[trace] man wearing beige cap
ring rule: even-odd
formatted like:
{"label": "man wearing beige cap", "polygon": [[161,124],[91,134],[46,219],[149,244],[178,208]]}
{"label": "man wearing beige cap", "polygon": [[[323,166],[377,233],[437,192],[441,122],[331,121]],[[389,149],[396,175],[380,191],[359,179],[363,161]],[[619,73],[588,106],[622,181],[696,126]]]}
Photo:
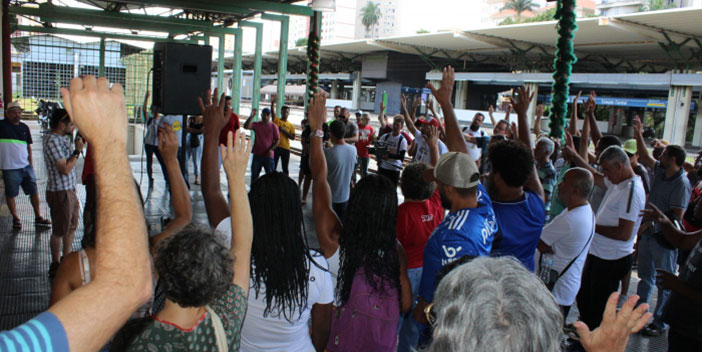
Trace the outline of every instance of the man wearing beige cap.
{"label": "man wearing beige cap", "polygon": [[29,127],[20,121],[22,109],[17,102],[12,102],[7,105],[4,119],[0,121],[0,167],[3,177],[6,202],[13,218],[13,229],[18,230],[23,226],[17,213],[15,199],[18,196],[20,185],[25,194],[29,195],[35,214],[35,225],[50,226],[50,221],[42,218],[41,214],[35,173],[32,164],[32,153],[31,149],[32,139]]}

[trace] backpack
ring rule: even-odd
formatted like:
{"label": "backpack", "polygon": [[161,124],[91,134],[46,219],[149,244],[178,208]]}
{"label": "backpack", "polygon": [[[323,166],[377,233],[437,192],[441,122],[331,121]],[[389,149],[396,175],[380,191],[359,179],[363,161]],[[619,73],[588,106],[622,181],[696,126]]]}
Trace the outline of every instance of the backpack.
{"label": "backpack", "polygon": [[[397,346],[397,328],[400,316],[399,295],[397,288],[391,287],[389,283],[385,283],[380,290],[374,291],[366,279],[363,268],[359,268],[354,277],[350,294],[346,303],[342,306],[333,308],[330,335],[326,350],[330,352],[345,351],[359,351],[370,352],[395,351]],[[378,280],[380,278],[374,275],[373,279]]]}

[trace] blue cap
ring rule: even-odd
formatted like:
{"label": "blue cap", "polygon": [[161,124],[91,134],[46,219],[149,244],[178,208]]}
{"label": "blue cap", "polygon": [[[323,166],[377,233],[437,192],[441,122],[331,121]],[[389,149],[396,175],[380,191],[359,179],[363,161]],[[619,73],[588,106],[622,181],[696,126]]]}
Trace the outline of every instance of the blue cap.
{"label": "blue cap", "polygon": [[268,108],[264,108],[262,111],[262,113],[269,114],[271,113],[271,110]]}

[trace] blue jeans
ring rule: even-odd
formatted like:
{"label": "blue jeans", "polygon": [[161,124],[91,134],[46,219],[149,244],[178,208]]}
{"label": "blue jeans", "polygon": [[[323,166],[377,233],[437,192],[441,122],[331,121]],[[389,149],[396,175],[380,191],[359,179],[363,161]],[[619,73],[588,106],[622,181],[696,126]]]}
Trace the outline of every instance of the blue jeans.
{"label": "blue jeans", "polygon": [[[194,136],[188,133],[186,143],[187,147],[186,148],[186,164],[191,158],[193,163],[194,173],[195,177],[198,177],[200,173],[200,163],[202,155],[203,144],[202,139],[202,135],[198,135]],[[198,138],[200,141],[200,145],[194,148],[190,147],[190,143],[191,138]]]}
{"label": "blue jeans", "polygon": [[408,269],[408,274],[411,286],[412,296],[413,301],[410,311],[402,315],[398,324],[399,340],[397,352],[403,352],[416,351],[419,337],[419,330],[416,323],[412,317],[412,313],[416,305],[416,299],[418,292],[422,274],[422,267],[417,268]]}
{"label": "blue jeans", "polygon": [[23,168],[17,169],[10,169],[2,170],[3,179],[5,190],[4,188],[6,198],[13,198],[18,197],[20,186],[26,195],[33,195],[38,193],[37,189],[35,172],[32,165],[28,165]]}
{"label": "blue jeans", "polygon": [[274,164],[274,159],[266,156],[253,155],[251,167],[252,172],[251,179],[251,185],[259,177],[261,169],[264,168],[266,174],[273,172],[275,163]]}
{"label": "blue jeans", "polygon": [[648,303],[655,283],[658,289],[657,303],[653,313],[653,319],[652,324],[660,329],[667,325],[662,321],[663,309],[670,294],[670,290],[663,290],[659,283],[655,280],[656,269],[661,269],[670,272],[674,272],[677,258],[677,250],[664,248],[650,235],[644,235],[639,239],[638,248],[639,253],[638,262],[638,274],[641,280],[638,285],[637,289],[637,293],[640,297],[639,303]]}

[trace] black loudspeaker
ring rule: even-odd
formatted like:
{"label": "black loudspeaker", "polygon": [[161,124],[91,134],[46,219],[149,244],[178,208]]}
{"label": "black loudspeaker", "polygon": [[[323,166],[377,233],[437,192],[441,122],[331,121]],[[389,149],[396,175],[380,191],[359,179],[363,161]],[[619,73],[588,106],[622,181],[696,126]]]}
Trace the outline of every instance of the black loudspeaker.
{"label": "black loudspeaker", "polygon": [[202,114],[196,97],[204,97],[206,90],[210,88],[211,81],[212,49],[209,45],[205,46],[189,44],[159,42],[154,44],[153,67],[153,92],[152,105],[157,108],[159,113],[177,115],[197,115]]}

